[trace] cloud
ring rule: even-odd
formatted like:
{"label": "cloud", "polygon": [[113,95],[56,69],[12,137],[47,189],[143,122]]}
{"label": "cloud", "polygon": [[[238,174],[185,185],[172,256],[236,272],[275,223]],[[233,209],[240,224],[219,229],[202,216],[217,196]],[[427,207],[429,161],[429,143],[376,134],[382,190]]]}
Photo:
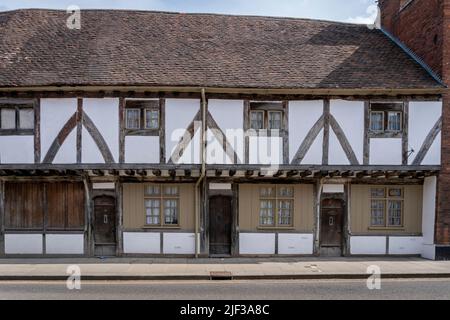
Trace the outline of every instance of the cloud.
{"label": "cloud", "polygon": [[374,24],[379,14],[379,9],[377,5],[371,5],[367,8],[365,16],[361,16],[351,17],[347,19],[347,22],[359,24]]}

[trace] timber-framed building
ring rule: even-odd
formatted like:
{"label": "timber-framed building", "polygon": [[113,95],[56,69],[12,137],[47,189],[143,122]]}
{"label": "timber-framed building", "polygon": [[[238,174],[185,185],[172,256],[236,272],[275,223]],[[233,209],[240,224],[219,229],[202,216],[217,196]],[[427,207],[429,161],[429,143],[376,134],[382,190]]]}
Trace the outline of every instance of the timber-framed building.
{"label": "timber-framed building", "polygon": [[418,255],[435,260],[436,181],[441,169],[441,135],[442,95],[446,87],[430,68],[384,30],[360,25],[300,19],[154,12],[92,10],[81,11],[81,29],[67,27],[67,12],[48,10],[19,10],[0,13],[0,256],[199,256]]}

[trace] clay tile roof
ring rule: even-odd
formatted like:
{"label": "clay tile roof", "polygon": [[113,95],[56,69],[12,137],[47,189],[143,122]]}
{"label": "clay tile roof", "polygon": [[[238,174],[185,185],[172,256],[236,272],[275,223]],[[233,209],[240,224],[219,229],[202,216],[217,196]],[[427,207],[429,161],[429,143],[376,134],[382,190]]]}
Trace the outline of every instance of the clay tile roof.
{"label": "clay tile roof", "polygon": [[439,88],[443,87],[426,70],[379,30],[373,30],[361,25],[301,19],[203,14],[187,14],[141,11],[101,10],[86,10],[81,12],[81,30],[71,30],[65,26],[68,15],[65,11],[32,9],[0,12],[0,87],[63,86],[199,86],[223,88],[302,89],[370,89],[379,88],[390,89]]}

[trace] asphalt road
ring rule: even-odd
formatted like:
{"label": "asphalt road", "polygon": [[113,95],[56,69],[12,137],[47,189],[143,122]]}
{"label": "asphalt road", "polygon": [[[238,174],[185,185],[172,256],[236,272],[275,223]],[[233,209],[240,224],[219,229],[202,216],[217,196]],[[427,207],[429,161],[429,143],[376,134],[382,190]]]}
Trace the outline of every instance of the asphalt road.
{"label": "asphalt road", "polygon": [[387,279],[381,281],[381,290],[368,290],[365,280],[306,280],[284,281],[147,281],[82,281],[80,290],[68,290],[64,281],[58,281],[24,282],[20,281],[0,282],[0,299],[86,299],[91,300],[102,299],[124,300],[128,299],[197,300],[221,299],[238,300],[264,300],[271,299],[275,300],[340,299],[441,299],[450,300],[450,279]]}

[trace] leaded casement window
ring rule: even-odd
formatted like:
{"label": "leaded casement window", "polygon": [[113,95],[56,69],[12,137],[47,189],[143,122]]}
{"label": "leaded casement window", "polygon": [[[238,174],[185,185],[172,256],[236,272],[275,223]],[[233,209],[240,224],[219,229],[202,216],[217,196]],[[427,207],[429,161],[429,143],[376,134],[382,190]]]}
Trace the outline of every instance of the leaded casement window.
{"label": "leaded casement window", "polygon": [[17,104],[11,103],[5,103],[3,104],[0,100],[0,135],[33,135],[35,127],[35,115],[34,102]]}
{"label": "leaded casement window", "polygon": [[371,189],[371,227],[402,227],[403,223],[404,189],[399,187],[375,187]]}
{"label": "leaded casement window", "polygon": [[149,185],[145,186],[144,199],[145,214],[147,226],[158,227],[171,227],[179,225],[179,187],[175,186],[161,184],[163,185]]}
{"label": "leaded casement window", "polygon": [[254,102],[250,103],[249,125],[250,129],[257,130],[282,130],[286,129],[283,125],[283,119],[285,110],[282,102],[276,103]]}
{"label": "leaded casement window", "polygon": [[402,134],[403,130],[404,103],[370,103],[370,116],[369,133],[377,137],[390,137]]}
{"label": "leaded casement window", "polygon": [[294,188],[289,186],[266,186],[260,188],[260,218],[259,223],[260,227],[271,227],[276,228],[291,227],[293,226],[294,204]]}
{"label": "leaded casement window", "polygon": [[150,135],[155,136],[159,135],[159,131],[161,124],[160,100],[126,100],[124,115],[124,127],[126,135]]}

